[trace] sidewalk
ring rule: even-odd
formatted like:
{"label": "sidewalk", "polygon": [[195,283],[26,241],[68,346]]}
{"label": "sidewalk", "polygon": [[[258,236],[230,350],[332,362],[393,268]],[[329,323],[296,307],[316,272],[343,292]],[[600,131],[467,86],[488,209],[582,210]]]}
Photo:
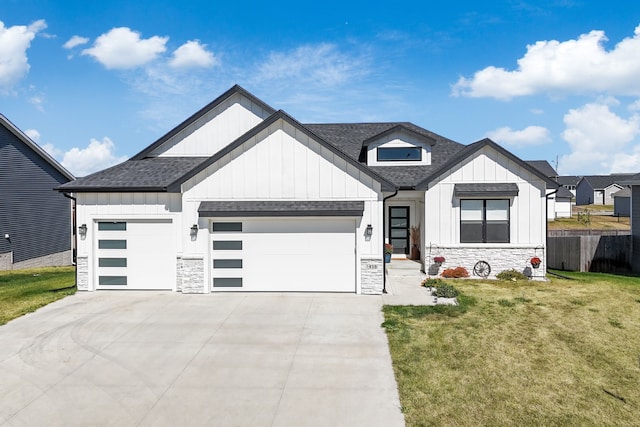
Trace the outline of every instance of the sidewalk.
{"label": "sidewalk", "polygon": [[412,260],[393,260],[386,265],[386,286],[387,294],[383,294],[383,303],[387,305],[436,305],[436,298],[432,296],[430,290],[421,286],[421,282],[428,276],[421,271],[421,262]]}

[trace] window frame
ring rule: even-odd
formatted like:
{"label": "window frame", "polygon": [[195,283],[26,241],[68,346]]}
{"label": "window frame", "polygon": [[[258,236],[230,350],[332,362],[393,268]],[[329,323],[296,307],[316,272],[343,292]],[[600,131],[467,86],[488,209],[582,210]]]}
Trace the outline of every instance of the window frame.
{"label": "window frame", "polygon": [[[423,153],[422,147],[416,146],[401,146],[397,147],[376,147],[376,158],[377,162],[422,162]],[[389,159],[380,159],[380,151],[383,150],[388,152],[391,150],[400,150],[402,149],[417,150],[418,154],[418,159],[413,158],[409,159],[405,158]]]}
{"label": "window frame", "polygon": [[[510,212],[512,199],[508,198],[465,198],[460,200],[459,236],[460,243],[469,244],[500,244],[511,243],[511,216]],[[465,241],[465,238],[463,234],[463,224],[471,221],[466,221],[462,220],[463,204],[466,201],[482,201],[482,217],[481,221],[482,233],[482,241]],[[488,235],[487,228],[488,223],[498,223],[504,221],[495,221],[487,220],[487,201],[506,201],[507,205],[506,214],[507,212],[506,227],[506,241],[488,241]]]}

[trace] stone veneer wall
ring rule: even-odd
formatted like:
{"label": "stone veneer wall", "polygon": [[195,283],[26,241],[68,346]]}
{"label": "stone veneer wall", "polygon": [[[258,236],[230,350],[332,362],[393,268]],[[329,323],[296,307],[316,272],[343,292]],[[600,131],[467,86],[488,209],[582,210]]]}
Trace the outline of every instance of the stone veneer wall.
{"label": "stone veneer wall", "polygon": [[[425,269],[429,275],[439,275],[445,269],[461,266],[468,270],[469,274],[473,278],[473,268],[479,260],[487,261],[491,268],[490,278],[495,278],[495,275],[505,270],[514,269],[525,274],[535,280],[543,280],[546,274],[545,253],[544,248],[524,247],[466,247],[441,247],[431,248],[430,256],[425,259],[426,264]],[[539,257],[542,261],[538,269],[531,268],[530,259],[535,256]],[[439,267],[432,262],[435,256],[445,256],[445,262]],[[429,249],[427,246],[427,254]]]}
{"label": "stone veneer wall", "polygon": [[0,254],[0,270],[8,270],[12,269],[13,263],[13,252],[6,252],[8,253],[4,253]]}
{"label": "stone veneer wall", "polygon": [[182,288],[183,268],[183,262],[182,257],[177,257],[176,262],[176,290],[177,292],[181,292]]}
{"label": "stone veneer wall", "polygon": [[24,269],[33,268],[48,267],[71,266],[73,263],[72,256],[73,258],[73,252],[70,250],[60,252],[26,260],[21,262],[13,263],[13,252],[9,252],[0,254],[0,270]]}
{"label": "stone veneer wall", "polygon": [[76,269],[77,283],[77,289],[87,291],[89,286],[89,280],[88,257],[82,257],[78,256],[77,259]]}
{"label": "stone veneer wall", "polygon": [[383,286],[384,264],[383,259],[377,258],[363,258],[361,261],[361,294],[377,295],[382,294]]}
{"label": "stone veneer wall", "polygon": [[204,259],[200,257],[198,258],[192,258],[184,257],[178,259],[179,265],[177,269],[177,284],[179,284],[182,293],[205,293],[206,289],[204,266]]}

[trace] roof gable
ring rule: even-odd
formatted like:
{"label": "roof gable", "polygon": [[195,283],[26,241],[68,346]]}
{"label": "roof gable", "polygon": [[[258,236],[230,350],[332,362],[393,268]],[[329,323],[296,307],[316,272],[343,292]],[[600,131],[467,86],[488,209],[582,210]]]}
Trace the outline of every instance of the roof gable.
{"label": "roof gable", "polygon": [[583,176],[578,184],[584,181],[590,185],[594,190],[602,190],[613,185],[617,185],[618,187],[622,187],[622,183],[629,180],[633,178],[633,174],[613,174],[609,175],[597,175]]}
{"label": "roof gable", "polygon": [[418,132],[408,127],[404,124],[400,123],[382,132],[364,140],[362,146],[367,147],[371,144],[385,137],[393,134],[397,132],[409,134],[409,135],[425,141],[427,144],[432,145],[436,144],[436,140],[432,137]]}
{"label": "roof gable", "polygon": [[[226,101],[236,96],[246,99],[257,106],[268,115],[274,114],[275,110],[270,106],[247,91],[239,85],[234,86],[188,118],[159,139],[131,158],[133,160],[140,160],[146,157],[151,156],[158,155],[163,146],[169,144],[169,150],[172,143],[177,144],[186,137],[180,133],[193,131],[192,127],[198,124],[198,122],[204,119],[208,119],[207,115],[211,114]],[[199,126],[201,127],[206,124],[208,120]]]}
{"label": "roof gable", "polygon": [[485,147],[489,147],[518,164],[522,167],[543,180],[549,186],[555,188],[559,185],[537,169],[489,139],[485,138],[467,146],[450,158],[450,160],[424,178],[416,187],[417,190],[427,190],[431,182],[439,176],[471,156],[478,151]]}
{"label": "roof gable", "polygon": [[10,132],[20,141],[65,177],[70,181],[76,178],[50,155],[23,132],[5,117],[4,115],[0,114],[0,124]]}
{"label": "roof gable", "polygon": [[537,169],[548,177],[550,178],[554,178],[558,176],[554,168],[550,165],[548,161],[544,160],[534,160],[525,162]]}

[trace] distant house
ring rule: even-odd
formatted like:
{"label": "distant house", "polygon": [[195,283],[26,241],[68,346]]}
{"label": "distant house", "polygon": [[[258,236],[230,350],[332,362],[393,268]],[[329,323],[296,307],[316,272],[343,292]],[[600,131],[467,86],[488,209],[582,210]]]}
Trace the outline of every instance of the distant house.
{"label": "distant house", "polygon": [[631,214],[631,204],[630,200],[631,196],[631,191],[629,188],[625,188],[613,194],[614,206],[614,215],[618,216],[629,217]]}
{"label": "distant house", "polygon": [[630,200],[631,229],[632,239],[632,271],[640,274],[640,173],[627,178],[627,180],[621,182],[622,185],[629,186],[631,195]]}
{"label": "distant house", "polygon": [[75,179],[73,175],[69,172],[5,117],[0,114],[0,195],[0,270],[49,266],[71,265],[73,261],[72,245],[73,239],[72,208],[72,200],[52,189]]}
{"label": "distant house", "polygon": [[[572,211],[572,203],[573,195],[566,187],[562,186],[558,188],[557,185],[548,184],[546,192],[548,201],[547,204],[547,220],[554,220],[557,218],[570,218]],[[538,170],[549,178],[557,182],[558,176],[554,168],[545,160],[537,160],[535,161],[527,161],[527,163]]]}
{"label": "distant house", "polygon": [[576,195],[576,188],[577,184],[581,177],[577,176],[558,176],[556,180],[556,182],[572,193],[573,197],[577,196]]}
{"label": "distant house", "polygon": [[[239,86],[233,87],[128,161],[61,186],[57,190],[77,196],[78,248],[78,289],[90,291],[109,289],[159,289],[187,293],[250,291],[343,292],[378,295],[384,291],[384,251],[390,249],[394,259],[418,258],[429,272],[436,256],[446,258],[443,268],[461,266],[477,274],[490,271],[479,268],[490,262],[492,275],[514,268],[541,279],[546,273],[546,187],[555,184],[547,176],[487,138],[465,146],[408,122],[302,124],[281,110],[276,110]],[[542,265],[530,264],[533,257],[542,258]]]}
{"label": "distant house", "polygon": [[623,188],[622,181],[628,180],[631,176],[630,174],[613,174],[609,175],[601,175],[583,176],[576,186],[576,205],[588,205],[592,204],[601,205],[613,205],[613,199],[612,195]]}

